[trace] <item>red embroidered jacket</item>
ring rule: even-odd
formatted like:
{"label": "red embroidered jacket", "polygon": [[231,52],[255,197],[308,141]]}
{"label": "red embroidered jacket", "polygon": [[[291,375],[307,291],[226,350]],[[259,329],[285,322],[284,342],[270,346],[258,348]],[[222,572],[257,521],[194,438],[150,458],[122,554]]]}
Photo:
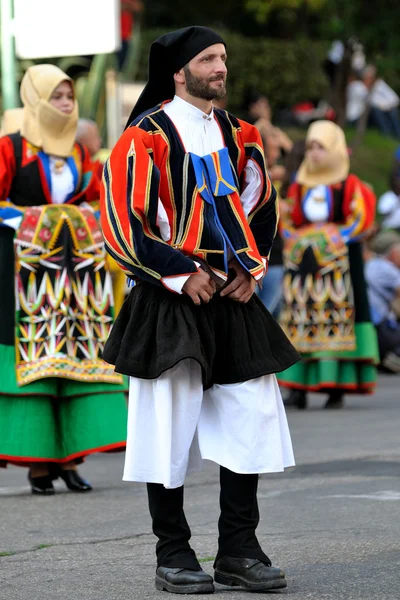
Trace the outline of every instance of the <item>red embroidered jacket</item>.
{"label": "red embroidered jacket", "polygon": [[[186,152],[177,130],[160,105],[144,113],[124,133],[117,143],[105,165],[101,195],[101,212],[103,233],[109,253],[129,276],[161,284],[164,277],[188,275],[198,271],[193,259],[197,256],[205,260],[216,273],[227,275],[227,254],[232,253],[242,265],[258,280],[265,272],[265,259],[269,256],[277,226],[276,193],[267,175],[260,136],[256,128],[220,110],[214,111],[225,142],[225,148],[203,158]],[[246,219],[240,196],[245,186],[243,170],[250,159],[259,172],[262,183],[260,194]],[[160,200],[169,222],[170,238],[166,240],[162,238],[157,217]]]}
{"label": "red embroidered jacket", "polygon": [[[0,202],[8,199],[17,206],[38,206],[52,203],[51,194],[51,178],[49,156],[31,144],[18,133],[0,138]],[[70,156],[66,160],[72,172],[74,181],[74,189],[70,196],[65,203],[79,204],[83,202],[90,202],[99,199],[100,180],[94,170],[87,148],[76,142]]]}
{"label": "red embroidered jacket", "polygon": [[[346,242],[359,239],[366,232],[370,229],[374,222],[376,206],[376,197],[373,190],[351,173],[345,181],[327,187],[329,195],[329,217],[327,222],[337,223],[342,235]],[[306,187],[294,182],[290,187],[287,194],[289,211],[281,220],[281,229],[284,237],[290,237],[290,230],[295,230],[309,223],[303,210],[303,204],[310,189]]]}

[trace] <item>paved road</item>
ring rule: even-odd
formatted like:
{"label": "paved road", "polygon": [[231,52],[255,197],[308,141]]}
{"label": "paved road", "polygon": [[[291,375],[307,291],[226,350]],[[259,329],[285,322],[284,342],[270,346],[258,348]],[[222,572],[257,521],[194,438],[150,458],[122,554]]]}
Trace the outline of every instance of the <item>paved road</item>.
{"label": "paved road", "polygon": [[[297,461],[297,467],[279,475],[263,476],[260,485],[260,506],[262,518],[259,529],[259,538],[273,562],[286,570],[289,586],[287,591],[274,596],[288,596],[294,600],[316,599],[355,600],[400,600],[400,382],[398,377],[381,377],[377,395],[370,399],[355,398],[348,400],[346,410],[336,412],[322,411],[323,397],[314,396],[309,411],[288,413]],[[95,486],[95,492],[80,496],[66,492],[57,482],[57,494],[49,499],[30,496],[25,470],[12,467],[0,473],[0,600],[132,600],[169,598],[154,589],[154,542],[147,510],[144,486],[121,482],[123,457],[119,455],[103,455],[89,458],[81,470]],[[187,515],[193,531],[193,544],[207,571],[212,573],[212,559],[216,551],[216,524],[218,516],[218,471],[214,464],[208,464],[205,471],[187,480]],[[216,598],[224,600],[243,600],[250,597],[247,593],[218,586]]]}

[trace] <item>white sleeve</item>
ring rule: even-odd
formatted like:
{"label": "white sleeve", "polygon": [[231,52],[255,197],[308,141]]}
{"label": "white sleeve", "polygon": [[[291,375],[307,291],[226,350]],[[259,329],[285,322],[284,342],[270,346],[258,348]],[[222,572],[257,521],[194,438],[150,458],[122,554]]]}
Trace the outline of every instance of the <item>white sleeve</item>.
{"label": "white sleeve", "polygon": [[258,201],[263,188],[263,181],[258,169],[252,160],[248,160],[244,170],[244,175],[245,187],[241,194],[241,201],[246,218],[247,217]]}
{"label": "white sleeve", "polygon": [[399,97],[395,91],[384,81],[380,79],[381,92],[384,97],[389,105],[397,106],[399,103]]}
{"label": "white sleeve", "polygon": [[180,276],[170,277],[165,277],[161,278],[161,281],[166,288],[171,291],[178,294],[183,294],[183,288],[188,278],[192,275],[184,275]]}
{"label": "white sleeve", "polygon": [[160,230],[161,238],[165,241],[169,241],[171,233],[170,226],[167,214],[165,209],[160,199],[158,199],[157,222],[157,224]]}
{"label": "white sleeve", "polygon": [[399,103],[399,98],[395,91],[382,80],[378,80],[372,89],[371,94],[371,98],[370,100],[372,105],[384,111],[394,109]]}
{"label": "white sleeve", "polygon": [[[171,231],[168,216],[160,198],[158,200],[157,220],[157,224],[160,230],[161,237],[164,241],[168,241],[171,235]],[[187,280],[191,275],[190,273],[189,275],[162,277],[161,281],[166,288],[173,292],[179,294],[183,294],[182,290]],[[199,266],[196,262],[196,266],[199,267]]]}
{"label": "white sleeve", "polygon": [[378,213],[384,215],[390,214],[394,210],[398,207],[400,203],[399,198],[394,192],[389,190],[380,197],[378,203]]}
{"label": "white sleeve", "polygon": [[[192,273],[188,275],[177,276],[161,277],[161,281],[164,286],[171,291],[178,294],[183,294],[183,287],[190,276],[195,273]],[[194,262],[198,270],[200,267],[200,263]]]}

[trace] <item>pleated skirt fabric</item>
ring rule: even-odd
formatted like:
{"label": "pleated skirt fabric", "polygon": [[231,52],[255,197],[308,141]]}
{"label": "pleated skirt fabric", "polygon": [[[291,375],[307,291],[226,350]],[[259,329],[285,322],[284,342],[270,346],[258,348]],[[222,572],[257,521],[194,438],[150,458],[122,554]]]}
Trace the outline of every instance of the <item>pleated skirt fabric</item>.
{"label": "pleated skirt fabric", "polygon": [[104,349],[103,358],[115,366],[117,372],[134,377],[146,379],[155,379],[183,359],[194,359],[201,366],[203,387],[207,389],[216,384],[231,384],[245,381],[265,375],[280,372],[297,362],[300,357],[276,321],[255,295],[247,304],[242,304],[216,294],[209,303],[196,306],[188,296],[175,294],[159,286],[141,282],[133,288],[121,310]]}

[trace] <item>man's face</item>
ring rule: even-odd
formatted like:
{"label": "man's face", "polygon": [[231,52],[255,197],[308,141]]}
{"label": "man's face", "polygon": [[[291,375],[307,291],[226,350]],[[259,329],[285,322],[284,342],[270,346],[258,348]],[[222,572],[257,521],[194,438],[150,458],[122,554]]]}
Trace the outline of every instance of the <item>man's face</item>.
{"label": "man's face", "polygon": [[187,93],[194,97],[200,98],[206,100],[211,100],[224,97],[226,93],[226,84],[227,70],[226,63],[227,57],[225,47],[222,43],[218,43],[207,48],[193,58],[183,69],[185,76],[185,85]]}

